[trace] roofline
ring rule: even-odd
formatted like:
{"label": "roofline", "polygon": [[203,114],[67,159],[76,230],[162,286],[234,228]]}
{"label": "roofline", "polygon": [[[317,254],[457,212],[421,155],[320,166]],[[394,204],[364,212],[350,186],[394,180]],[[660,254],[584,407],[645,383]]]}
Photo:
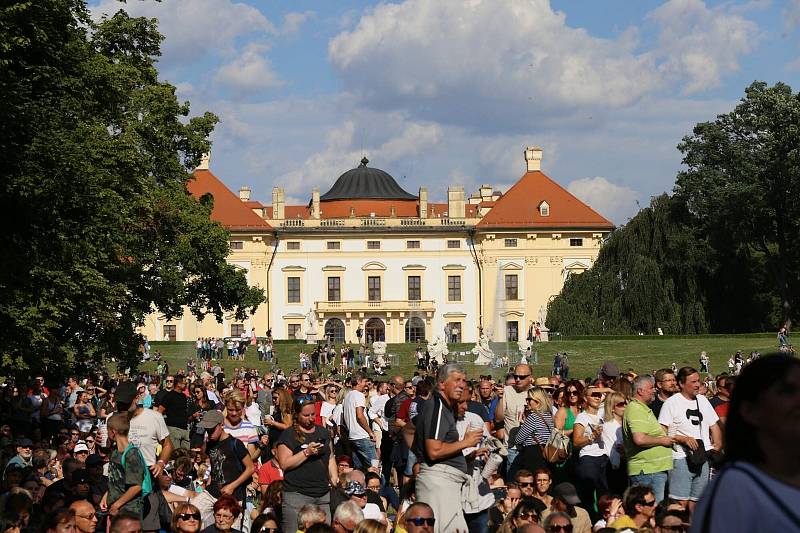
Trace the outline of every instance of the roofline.
{"label": "roofline", "polygon": [[522,232],[525,231],[549,231],[553,230],[566,231],[611,231],[617,228],[613,224],[609,226],[546,226],[542,227],[532,226],[502,226],[480,225],[481,224],[475,226],[476,231],[481,232],[504,231]]}

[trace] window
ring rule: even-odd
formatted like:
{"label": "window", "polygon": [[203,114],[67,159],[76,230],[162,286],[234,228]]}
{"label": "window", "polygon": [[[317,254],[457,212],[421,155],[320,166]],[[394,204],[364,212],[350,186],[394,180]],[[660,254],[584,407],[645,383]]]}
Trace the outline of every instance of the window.
{"label": "window", "polygon": [[292,339],[293,340],[299,338],[301,328],[301,324],[288,324],[288,332],[287,330],[288,335],[288,339]]}
{"label": "window", "polygon": [[550,207],[548,203],[546,202],[542,202],[539,206],[539,210],[540,216],[545,217],[549,216],[550,212]]}
{"label": "window", "polygon": [[381,278],[378,276],[368,276],[368,301],[381,301]]}
{"label": "window", "polygon": [[420,241],[418,240],[410,240],[408,241],[407,242],[407,249],[419,249],[420,247]]}
{"label": "window", "polygon": [[504,240],[504,243],[505,247],[517,247],[517,239],[515,238],[508,238]]}
{"label": "window", "polygon": [[237,337],[241,336],[244,331],[244,325],[242,324],[231,324],[231,333],[230,333],[232,337]]}
{"label": "window", "polygon": [[461,343],[461,337],[462,333],[461,329],[461,322],[448,322],[447,326],[449,330],[449,338],[446,340],[450,343]]}
{"label": "window", "polygon": [[571,238],[569,242],[571,247],[579,247],[583,246],[583,239],[581,238]]}
{"label": "window", "polygon": [[451,249],[455,249],[460,248],[461,241],[459,240],[448,240],[447,243],[447,248]]}
{"label": "window", "polygon": [[453,276],[448,276],[448,301],[453,302],[457,302],[461,301],[461,276],[455,275]]}
{"label": "window", "polygon": [[408,276],[408,301],[417,301],[421,300],[421,276]]}
{"label": "window", "polygon": [[425,323],[420,317],[411,317],[406,321],[405,328],[405,342],[410,343],[417,343],[425,340]]}
{"label": "window", "polygon": [[506,325],[507,335],[507,342],[517,342],[519,339],[519,329],[517,321],[508,321]]}
{"label": "window", "polygon": [[298,241],[287,241],[287,250],[300,250],[300,242]]}
{"label": "window", "polygon": [[327,300],[333,302],[337,302],[341,301],[341,281],[340,277],[328,277],[328,295]]}
{"label": "window", "polygon": [[301,303],[300,292],[300,277],[288,277],[287,280],[287,303]]}
{"label": "window", "polygon": [[518,275],[514,274],[506,274],[505,277],[505,290],[506,300],[518,300]]}
{"label": "window", "polygon": [[380,241],[372,240],[371,241],[367,241],[367,249],[376,250],[381,248]]}
{"label": "window", "polygon": [[172,342],[176,341],[176,325],[163,325],[163,337],[164,339]]}
{"label": "window", "polygon": [[328,241],[327,244],[327,249],[330,250],[340,250],[341,248],[341,242],[337,241]]}
{"label": "window", "polygon": [[345,341],[345,326],[341,319],[335,318],[331,318],[326,322],[325,329],[325,338],[330,342],[334,344],[343,344]]}
{"label": "window", "polygon": [[230,249],[233,250],[242,250],[243,248],[243,241],[231,241],[230,244]]}

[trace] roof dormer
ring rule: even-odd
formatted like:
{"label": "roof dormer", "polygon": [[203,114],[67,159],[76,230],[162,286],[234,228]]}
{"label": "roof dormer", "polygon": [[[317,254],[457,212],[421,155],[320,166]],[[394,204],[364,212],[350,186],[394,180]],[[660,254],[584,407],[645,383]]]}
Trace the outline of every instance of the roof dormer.
{"label": "roof dormer", "polygon": [[540,216],[545,217],[551,216],[550,215],[550,205],[546,202],[548,201],[543,201],[538,205],[538,209]]}

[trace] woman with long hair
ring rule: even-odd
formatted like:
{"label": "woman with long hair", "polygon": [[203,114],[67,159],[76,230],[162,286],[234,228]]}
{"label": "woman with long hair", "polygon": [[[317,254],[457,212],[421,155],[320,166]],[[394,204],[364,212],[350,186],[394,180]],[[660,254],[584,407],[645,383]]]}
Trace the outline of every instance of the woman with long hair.
{"label": "woman with long hair", "polygon": [[576,418],[583,408],[584,402],[584,386],[579,380],[571,380],[566,383],[561,406],[554,416],[555,427],[564,431],[567,436],[571,436]]}
{"label": "woman with long hair", "polygon": [[50,513],[44,513],[43,520],[39,529],[42,533],[76,533],[75,516],[75,510],[66,508],[59,511]]}
{"label": "woman with long hair", "polygon": [[259,510],[261,514],[273,514],[276,518],[279,525],[282,521],[283,491],[283,480],[275,480],[268,486],[263,496]]}
{"label": "woman with long hair", "polygon": [[73,408],[73,416],[76,421],[76,426],[81,433],[86,434],[90,432],[95,423],[96,411],[89,399],[88,393],[85,391],[78,392],[78,398]]}
{"label": "woman with long hair", "polygon": [[292,405],[293,425],[284,431],[276,444],[276,457],[284,472],[283,519],[283,531],[297,531],[297,514],[303,505],[314,504],[321,506],[325,509],[328,520],[330,520],[330,487],[338,482],[338,472],[328,431],[314,423],[316,410],[314,402],[299,396]]}
{"label": "woman with long hair", "polygon": [[201,528],[201,514],[198,508],[190,503],[179,503],[173,511],[171,523],[171,533],[198,533]]}
{"label": "woman with long hair", "polygon": [[537,510],[537,504],[533,499],[522,498],[513,510],[506,517],[502,525],[498,530],[498,533],[511,533],[524,526],[531,523],[537,524],[540,520],[539,512]]}
{"label": "woman with long hair", "polygon": [[254,520],[250,529],[250,533],[280,533],[279,521],[276,515],[269,513],[261,514]]}
{"label": "woman with long hair", "polygon": [[602,437],[605,450],[609,457],[609,462],[607,470],[608,485],[611,492],[621,495],[628,486],[627,463],[624,454],[624,443],[622,427],[623,417],[628,401],[624,393],[615,391],[607,394],[604,403],[604,409]]}
{"label": "woman with long hair", "polygon": [[542,447],[546,445],[551,436],[554,427],[551,398],[547,392],[541,387],[535,387],[527,391],[525,412],[526,416],[516,435],[515,443],[520,451],[510,468],[508,477],[513,479],[517,470],[524,469],[532,472],[538,469],[547,467],[549,463],[544,457]]}
{"label": "woman with long hair", "polygon": [[800,360],[786,355],[768,355],[757,359],[744,367],[736,382],[725,427],[725,461],[727,466],[704,492],[693,516],[692,531],[713,533],[732,531],[800,531],[800,463],[797,459],[797,444],[800,440]]}

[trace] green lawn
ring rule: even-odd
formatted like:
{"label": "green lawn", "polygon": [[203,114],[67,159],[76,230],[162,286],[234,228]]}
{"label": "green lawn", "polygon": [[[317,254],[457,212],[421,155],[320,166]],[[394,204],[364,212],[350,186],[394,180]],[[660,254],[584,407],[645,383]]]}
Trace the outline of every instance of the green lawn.
{"label": "green lawn", "polygon": [[[765,354],[776,350],[776,341],[773,334],[754,334],[750,335],[715,335],[676,337],[602,337],[583,339],[565,339],[534,345],[538,350],[539,364],[533,367],[535,376],[549,375],[555,352],[566,352],[569,356],[571,376],[581,378],[594,375],[604,361],[615,361],[622,371],[632,367],[638,374],[669,366],[674,362],[679,366],[690,365],[699,368],[698,357],[702,350],[708,351],[711,359],[711,372],[716,373],[727,371],[727,360],[737,349],[746,354],[754,350]],[[159,350],[173,371],[185,366],[187,359],[195,355],[194,342],[152,342],[152,351]],[[400,373],[407,376],[413,374],[415,344],[389,344],[387,353],[398,355]],[[298,355],[301,344],[276,344],[280,366],[286,372],[299,368]],[[251,346],[248,350],[245,362],[224,360],[222,364],[228,376],[233,367],[245,365],[249,368],[257,368],[262,372],[268,369],[268,363],[257,361],[255,350]],[[470,378],[489,373],[500,375],[504,370],[468,364],[467,368]],[[473,344],[450,345],[451,353],[471,350]],[[149,361],[142,367],[153,371],[155,364]],[[475,357],[470,355],[458,359],[470,361]],[[397,372],[397,365],[389,374]]]}

